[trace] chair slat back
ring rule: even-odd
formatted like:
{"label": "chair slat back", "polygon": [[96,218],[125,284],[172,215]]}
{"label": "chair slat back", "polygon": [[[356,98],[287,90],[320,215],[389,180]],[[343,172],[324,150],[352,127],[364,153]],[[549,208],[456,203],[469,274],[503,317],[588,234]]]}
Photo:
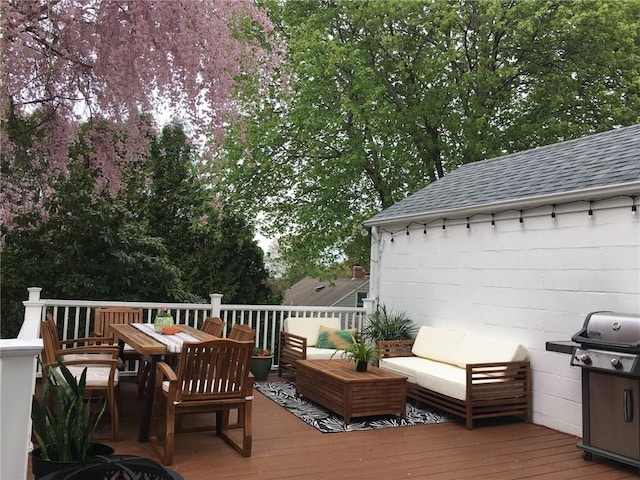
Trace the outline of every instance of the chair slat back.
{"label": "chair slat back", "polygon": [[256,336],[256,330],[247,325],[239,325],[237,324],[233,326],[228,338],[231,339],[244,342],[245,341],[254,341]]}
{"label": "chair slat back", "polygon": [[221,318],[217,317],[208,317],[204,319],[201,329],[204,332],[217,337],[222,337],[225,325],[225,322]]}
{"label": "chair slat back", "polygon": [[[49,313],[45,318],[46,318],[45,322],[48,326],[48,330],[47,334],[51,336],[55,345],[54,350],[57,350],[61,348],[61,344],[58,332],[57,326],[53,319],[53,315]],[[42,335],[42,325],[41,323],[41,337]]]}
{"label": "chair slat back", "polygon": [[226,339],[221,339],[206,342],[190,343],[183,343],[177,375],[180,401],[187,402],[231,399],[241,399],[251,392],[252,386],[249,375],[250,362],[253,349],[253,342],[242,342]]}
{"label": "chair slat back", "polygon": [[95,319],[94,330],[96,335],[107,338],[113,338],[113,334],[110,327],[114,324],[121,324],[138,323],[142,322],[142,309],[138,308],[122,307],[107,307],[105,308],[96,308],[95,313]]}
{"label": "chair slat back", "polygon": [[46,374],[47,367],[56,363],[56,351],[59,350],[59,345],[57,329],[51,318],[51,321],[42,321],[40,327],[40,335],[43,341],[43,348],[41,358],[42,364]]}

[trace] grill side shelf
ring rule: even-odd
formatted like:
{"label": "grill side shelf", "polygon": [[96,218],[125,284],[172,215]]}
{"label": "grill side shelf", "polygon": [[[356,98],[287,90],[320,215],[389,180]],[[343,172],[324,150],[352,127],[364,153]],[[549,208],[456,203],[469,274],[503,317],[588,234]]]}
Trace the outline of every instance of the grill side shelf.
{"label": "grill side shelf", "polygon": [[579,347],[579,344],[571,341],[548,341],[545,345],[546,351],[550,351],[558,353],[573,355],[575,349]]}

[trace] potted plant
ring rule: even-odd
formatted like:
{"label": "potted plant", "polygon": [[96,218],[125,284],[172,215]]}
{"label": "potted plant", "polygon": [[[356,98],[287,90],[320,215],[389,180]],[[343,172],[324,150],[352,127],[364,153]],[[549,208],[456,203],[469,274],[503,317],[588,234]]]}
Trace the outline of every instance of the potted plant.
{"label": "potted plant", "polygon": [[378,358],[378,349],[373,345],[369,344],[363,336],[361,336],[357,339],[352,333],[352,342],[346,349],[342,351],[341,356],[350,361],[354,361],[356,365],[356,370],[361,372],[366,371],[369,363]]}
{"label": "potted plant", "polygon": [[250,366],[250,370],[254,376],[255,380],[260,381],[266,380],[271,369],[273,357],[273,353],[269,349],[255,347],[251,360]]}
{"label": "potted plant", "polygon": [[97,409],[92,407],[90,400],[85,397],[87,368],[85,367],[79,379],[75,378],[64,363],[58,359],[58,368],[50,367],[44,379],[39,399],[35,394],[32,400],[32,413],[33,433],[38,446],[32,453],[32,470],[36,480],[61,469],[96,455],[111,455],[115,450],[110,446],[92,441],[94,431],[105,409],[105,402]]}
{"label": "potted plant", "polygon": [[417,327],[405,311],[395,312],[391,310],[388,311],[385,305],[381,305],[375,312],[368,317],[368,323],[363,329],[362,333],[365,338],[374,343],[385,340],[411,340],[415,338]]}

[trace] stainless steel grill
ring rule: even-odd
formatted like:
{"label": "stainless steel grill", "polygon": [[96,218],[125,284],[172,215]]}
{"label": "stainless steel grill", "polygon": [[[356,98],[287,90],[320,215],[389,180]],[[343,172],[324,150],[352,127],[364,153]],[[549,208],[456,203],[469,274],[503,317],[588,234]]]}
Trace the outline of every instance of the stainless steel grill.
{"label": "stainless steel grill", "polygon": [[572,337],[572,341],[580,345],[575,349],[570,365],[582,367],[583,441],[577,445],[583,450],[584,459],[591,459],[594,454],[635,466],[640,468],[640,314],[631,314],[611,312],[593,312],[586,317],[582,329]]}

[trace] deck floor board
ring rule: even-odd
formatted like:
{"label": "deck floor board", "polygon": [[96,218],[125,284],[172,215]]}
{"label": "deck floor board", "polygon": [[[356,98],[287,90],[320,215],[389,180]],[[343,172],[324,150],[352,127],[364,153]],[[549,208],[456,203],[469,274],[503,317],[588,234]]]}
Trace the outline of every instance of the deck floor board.
{"label": "deck floor board", "polygon": [[[231,479],[291,480],[364,479],[370,480],[423,479],[439,480],[460,479],[493,480],[540,479],[553,480],[584,479],[612,480],[638,479],[637,469],[597,457],[592,461],[583,460],[581,451],[576,448],[578,438],[537,425],[505,420],[479,422],[479,426],[468,432],[460,422],[365,431],[326,434],[320,433],[256,391],[253,408],[253,452],[250,458],[243,458],[212,432],[177,434],[173,468],[187,480]],[[137,388],[135,382],[122,382],[121,441],[112,443],[108,438],[108,418],[98,440],[114,447],[117,454],[131,454],[157,459],[150,445],[137,442],[137,429],[143,401],[136,398]],[[27,479],[33,478],[29,470]]]}

